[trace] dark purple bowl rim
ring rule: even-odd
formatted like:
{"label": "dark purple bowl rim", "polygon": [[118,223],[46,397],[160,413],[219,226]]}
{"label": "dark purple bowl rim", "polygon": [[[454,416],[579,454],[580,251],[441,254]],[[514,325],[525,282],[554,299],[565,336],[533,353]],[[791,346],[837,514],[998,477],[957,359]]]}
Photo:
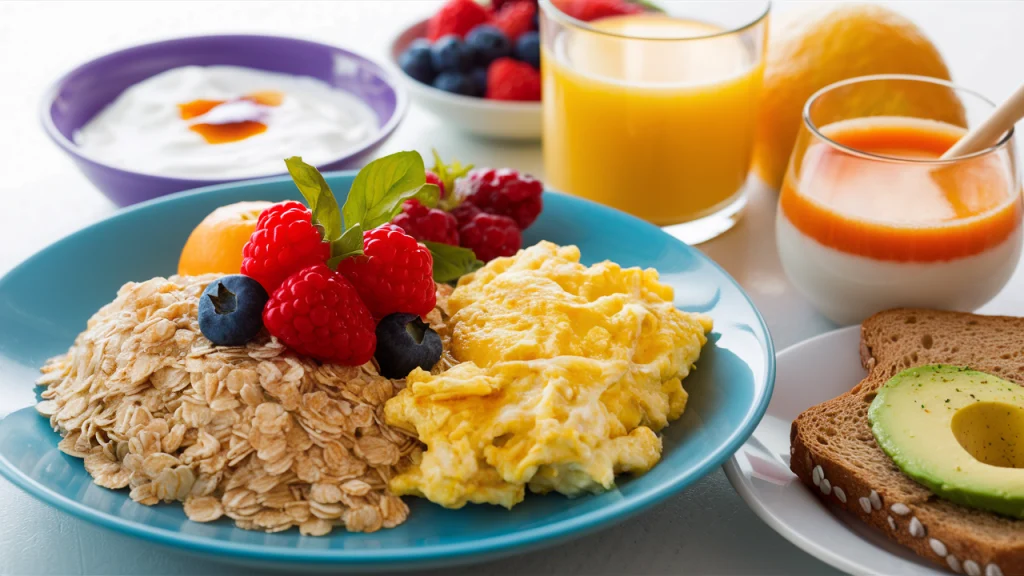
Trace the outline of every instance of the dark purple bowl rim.
{"label": "dark purple bowl rim", "polygon": [[[59,147],[73,157],[101,166],[106,169],[126,175],[173,180],[194,184],[198,187],[247,180],[252,178],[205,179],[156,174],[134,171],[114,166],[99,159],[83,154],[75,143],[63,135],[55,126],[50,111],[60,87],[73,75],[82,69],[145,47],[181,44],[201,40],[223,40],[272,39],[324,49],[341,51],[375,66],[395,96],[395,109],[374,138],[358,148],[321,164],[331,165],[359,155],[378,145],[392,134],[407,112],[408,100],[406,90],[390,65],[385,65],[375,59],[342,47],[293,37],[267,34],[212,34],[185,36],[152,42],[140,43],[114,51],[81,63],[63,74],[44,91],[39,111],[41,124],[48,137]],[[286,173],[283,169],[280,173],[259,175],[253,178],[275,177]]]}

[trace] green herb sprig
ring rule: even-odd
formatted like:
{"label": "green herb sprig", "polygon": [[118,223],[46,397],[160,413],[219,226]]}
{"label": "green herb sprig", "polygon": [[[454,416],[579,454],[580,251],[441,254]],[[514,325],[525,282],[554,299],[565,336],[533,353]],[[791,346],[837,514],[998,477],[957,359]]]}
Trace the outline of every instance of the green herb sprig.
{"label": "green herb sprig", "polygon": [[[401,210],[402,203],[410,199],[414,199],[431,208],[438,206],[441,190],[435,185],[426,183],[423,158],[416,151],[402,151],[371,161],[358,172],[349,191],[344,204],[340,209],[331,188],[318,170],[297,156],[286,159],[285,163],[294,183],[310,208],[313,222],[320,232],[322,240],[330,243],[331,250],[328,265],[334,269],[346,258],[362,254],[363,232],[391,221]],[[433,257],[433,274],[435,282],[451,282],[483,265],[468,248],[425,242]],[[455,176],[445,173],[452,181],[469,170],[456,163]],[[435,160],[440,161],[435,151]]]}

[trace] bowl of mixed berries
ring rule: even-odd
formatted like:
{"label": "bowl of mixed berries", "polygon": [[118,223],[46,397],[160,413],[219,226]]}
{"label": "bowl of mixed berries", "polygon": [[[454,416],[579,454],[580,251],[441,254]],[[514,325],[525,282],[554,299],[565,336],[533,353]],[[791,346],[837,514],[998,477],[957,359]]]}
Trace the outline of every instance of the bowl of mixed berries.
{"label": "bowl of mixed berries", "polygon": [[434,15],[407,28],[393,41],[391,55],[395,63],[403,72],[403,77],[416,102],[444,119],[447,124],[476,135],[498,139],[537,140],[541,134],[541,111],[540,40],[538,26],[538,6],[536,0],[448,0]]}

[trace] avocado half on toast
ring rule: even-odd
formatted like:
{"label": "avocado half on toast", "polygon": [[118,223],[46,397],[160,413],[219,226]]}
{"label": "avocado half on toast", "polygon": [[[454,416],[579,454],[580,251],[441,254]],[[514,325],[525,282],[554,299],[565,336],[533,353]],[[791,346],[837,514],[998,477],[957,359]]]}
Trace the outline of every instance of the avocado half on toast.
{"label": "avocado half on toast", "polygon": [[955,572],[989,576],[1024,574],[1024,323],[1024,318],[999,317],[927,310],[898,309],[877,314],[862,324],[860,355],[868,376],[849,392],[804,411],[791,427],[791,469],[821,499],[848,511],[916,553]]}

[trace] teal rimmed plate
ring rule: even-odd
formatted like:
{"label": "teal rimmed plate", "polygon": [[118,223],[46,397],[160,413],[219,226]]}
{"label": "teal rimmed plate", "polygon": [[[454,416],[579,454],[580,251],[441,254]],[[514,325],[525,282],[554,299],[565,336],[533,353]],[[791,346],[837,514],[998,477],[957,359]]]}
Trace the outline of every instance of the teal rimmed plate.
{"label": "teal rimmed plate", "polygon": [[[579,246],[586,264],[608,259],[626,266],[654,267],[676,291],[676,304],[683,310],[710,313],[716,325],[695,371],[683,384],[691,396],[684,416],[665,429],[662,461],[644,476],[620,478],[617,490],[570,500],[560,495],[530,495],[514,510],[474,505],[450,511],[421,500],[407,499],[412,510],[408,521],[399,527],[370,534],[349,534],[339,529],[326,537],[302,537],[295,531],[267,534],[236,529],[227,518],[207,525],[187,521],[179,505],[142,506],[128,499],[127,490],[112,491],[93,485],[81,462],[57,450],[58,436],[32,407],[37,369],[47,358],[65,351],[93,313],[112,298],[124,282],[175,273],[180,248],[193,227],[215,207],[243,200],[280,200],[299,197],[289,178],[275,178],[206,188],[137,205],[67,237],[36,254],[0,280],[0,428],[0,474],[35,497],[64,512],[117,531],[185,551],[232,562],[266,566],[366,570],[392,570],[468,563],[552,545],[611,525],[664,500],[722,464],[748,438],[763,415],[771,395],[775,374],[773,345],[761,316],[738,284],[707,257],[651,225],[606,207],[558,193],[546,193],[544,213],[525,235],[527,245],[542,239]],[[334,173],[327,180],[340,195],[349,188],[353,173]]]}

